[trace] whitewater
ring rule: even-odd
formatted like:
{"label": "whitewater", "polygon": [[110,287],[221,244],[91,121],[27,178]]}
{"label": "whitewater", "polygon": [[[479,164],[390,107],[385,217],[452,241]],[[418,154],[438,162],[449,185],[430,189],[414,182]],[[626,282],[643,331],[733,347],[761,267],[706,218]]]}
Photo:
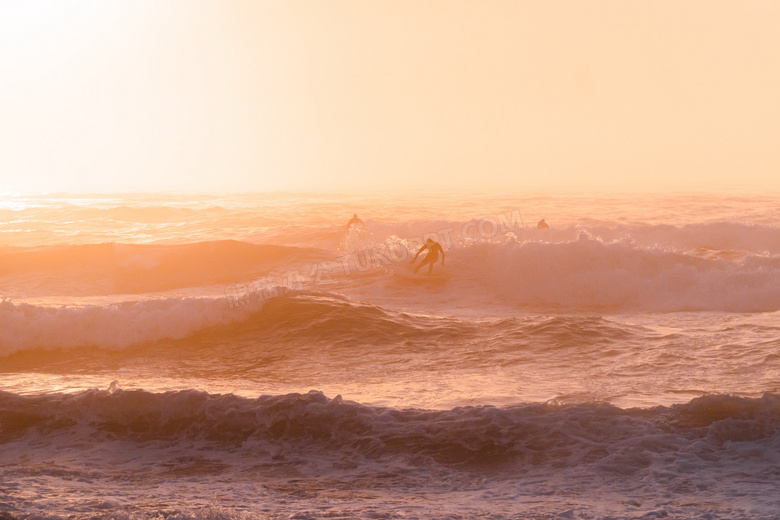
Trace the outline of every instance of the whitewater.
{"label": "whitewater", "polygon": [[[507,194],[216,194],[159,193],[114,195],[4,194],[0,202],[0,520],[65,519],[489,518],[494,519],[779,519],[780,511],[780,197],[771,195],[689,194],[562,196]],[[440,242],[446,255],[429,276],[410,272],[410,262],[427,237]],[[347,222],[355,212],[365,224],[348,229]],[[551,228],[536,228],[543,217]]]}

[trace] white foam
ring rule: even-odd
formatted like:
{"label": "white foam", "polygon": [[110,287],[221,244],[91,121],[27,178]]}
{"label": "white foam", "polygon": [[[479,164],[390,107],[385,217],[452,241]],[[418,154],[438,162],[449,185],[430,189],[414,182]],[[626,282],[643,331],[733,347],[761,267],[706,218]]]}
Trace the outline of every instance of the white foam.
{"label": "white foam", "polygon": [[565,242],[528,242],[517,244],[499,244],[481,243],[452,251],[448,258],[454,276],[465,282],[476,282],[477,290],[493,292],[499,298],[519,305],[621,310],[686,311],[692,310],[773,311],[780,309],[780,255],[764,254],[746,254],[735,260],[697,256],[655,247],[642,247],[629,240],[606,242],[582,233],[578,239]]}
{"label": "white foam", "polygon": [[162,298],[156,299],[123,302],[105,305],[59,306],[45,306],[26,303],[15,303],[9,300],[0,302],[0,354],[6,355],[16,351],[35,348],[49,349],[94,345],[106,348],[121,348],[138,343],[166,338],[176,339],[185,337],[205,327],[235,322],[246,319],[247,314],[258,308],[230,308],[226,298]]}

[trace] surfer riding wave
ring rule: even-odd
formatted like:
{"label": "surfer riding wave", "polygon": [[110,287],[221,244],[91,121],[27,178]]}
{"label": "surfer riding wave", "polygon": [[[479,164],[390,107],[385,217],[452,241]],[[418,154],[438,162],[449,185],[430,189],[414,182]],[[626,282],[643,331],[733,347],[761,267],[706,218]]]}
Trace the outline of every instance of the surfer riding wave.
{"label": "surfer riding wave", "polygon": [[423,251],[427,251],[427,253],[420,264],[415,267],[414,271],[415,273],[426,264],[428,265],[428,275],[432,272],[433,267],[441,253],[441,264],[444,266],[445,253],[441,245],[437,242],[429,238],[428,238],[425,243],[420,249],[410,263],[414,263],[418,257]]}

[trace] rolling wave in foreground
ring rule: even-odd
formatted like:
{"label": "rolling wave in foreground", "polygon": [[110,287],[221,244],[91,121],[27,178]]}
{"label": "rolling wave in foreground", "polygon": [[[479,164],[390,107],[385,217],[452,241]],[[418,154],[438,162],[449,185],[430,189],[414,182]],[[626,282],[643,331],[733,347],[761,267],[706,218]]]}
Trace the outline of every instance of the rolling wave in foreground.
{"label": "rolling wave in foreground", "polygon": [[[575,519],[639,518],[776,519],[780,507],[780,285],[780,237],[774,197],[703,196],[518,198],[433,196],[424,209],[400,197],[222,195],[210,197],[152,194],[127,196],[9,196],[0,208],[0,519],[492,518]],[[409,262],[427,236],[444,244],[447,259],[428,276],[409,272]],[[366,224],[348,231],[345,221],[356,211]],[[541,217],[553,227],[535,229]]]}

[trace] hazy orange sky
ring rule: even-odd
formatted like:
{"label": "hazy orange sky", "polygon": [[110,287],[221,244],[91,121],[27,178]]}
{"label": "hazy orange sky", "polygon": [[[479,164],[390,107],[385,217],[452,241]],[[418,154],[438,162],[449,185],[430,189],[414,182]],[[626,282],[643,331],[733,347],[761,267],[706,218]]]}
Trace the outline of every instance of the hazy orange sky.
{"label": "hazy orange sky", "polygon": [[0,0],[0,190],[59,191],[185,190],[192,191],[500,188],[504,190],[577,190],[740,189],[778,192],[780,179],[780,2],[772,1],[422,1],[350,1]]}

